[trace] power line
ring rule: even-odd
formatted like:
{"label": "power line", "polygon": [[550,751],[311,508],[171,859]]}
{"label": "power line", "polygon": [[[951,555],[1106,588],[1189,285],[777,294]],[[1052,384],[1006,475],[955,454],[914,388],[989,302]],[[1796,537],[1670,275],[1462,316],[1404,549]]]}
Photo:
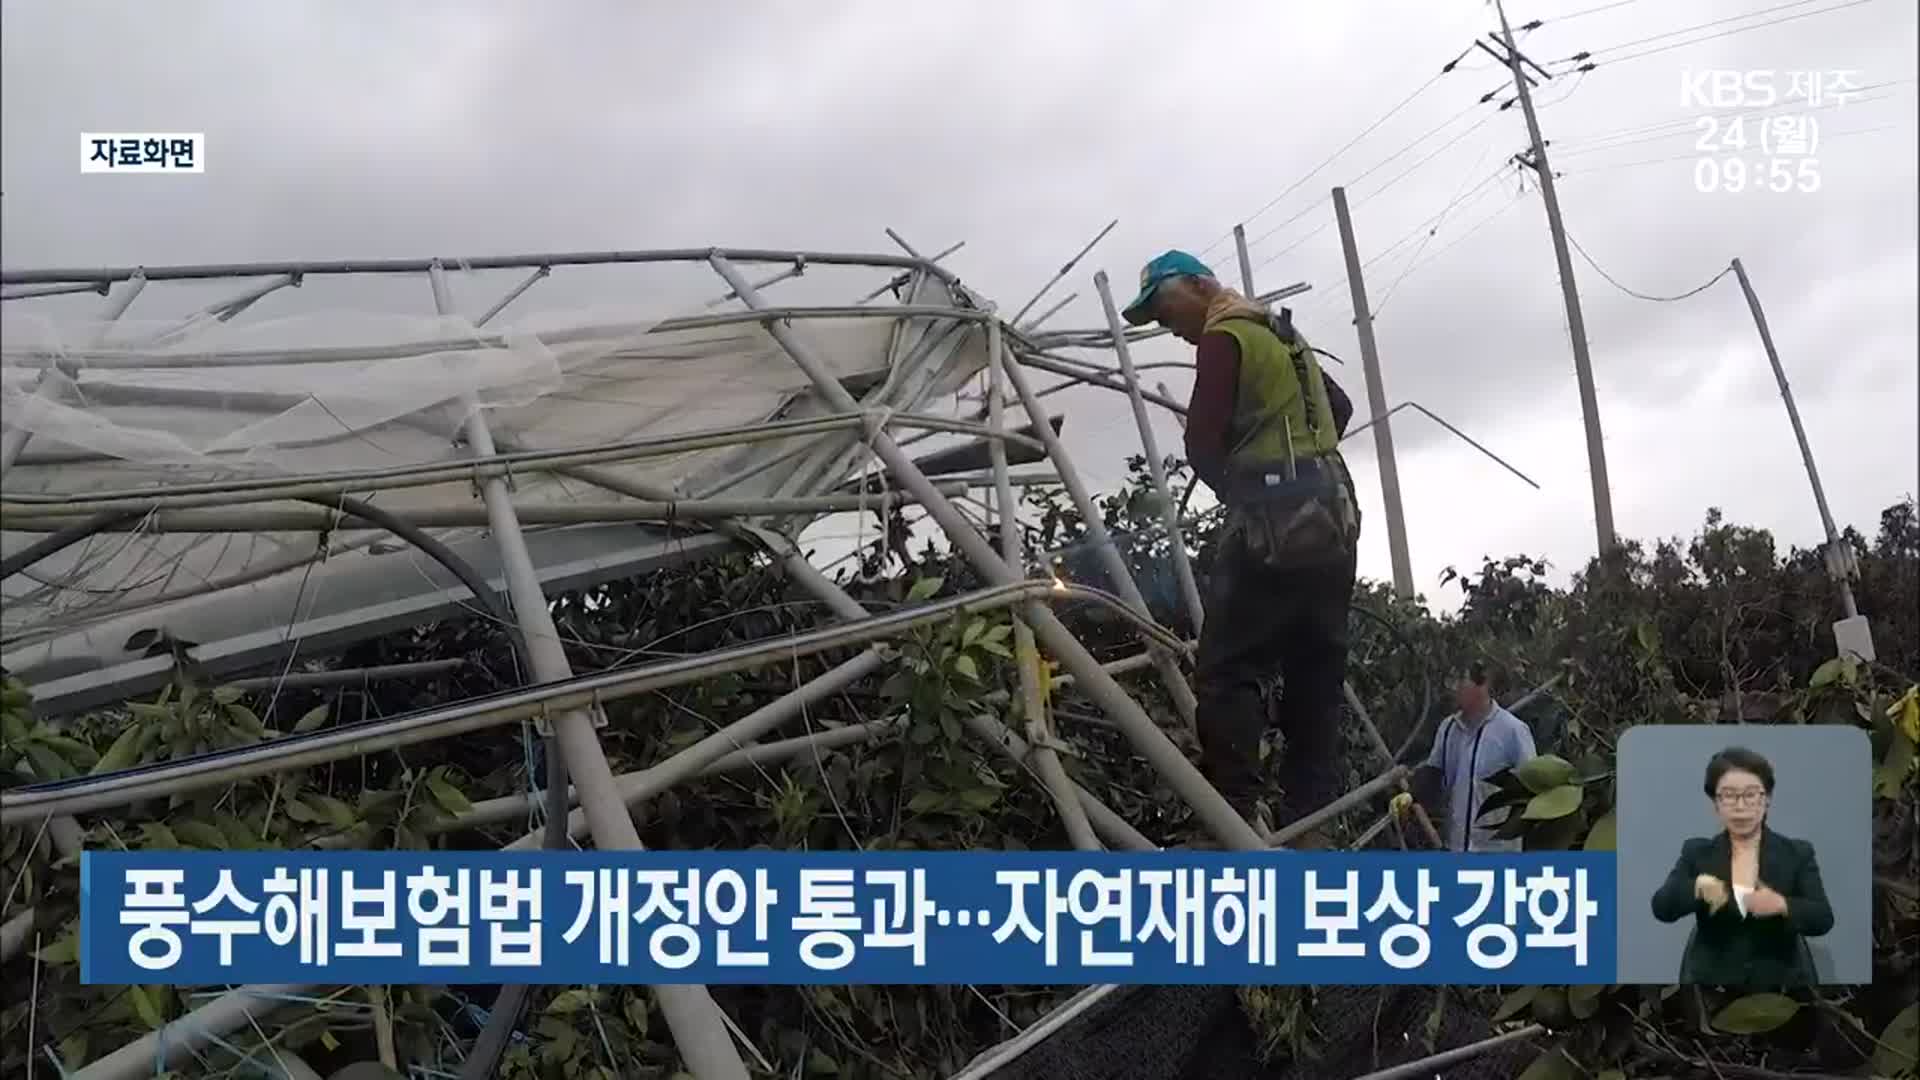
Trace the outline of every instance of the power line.
{"label": "power line", "polygon": [[1874,1],[1872,0],[1850,0],[1830,7],[1783,17],[1686,41],[1677,42],[1621,56],[1594,62],[1596,66],[1604,64],[1611,66],[1673,50],[1805,18],[1828,14]]}
{"label": "power line", "polygon": [[[1450,72],[1459,59],[1465,56],[1465,51],[1433,75],[1342,146],[1271,199],[1257,211],[1243,220],[1242,224],[1250,223],[1260,217],[1379,127]],[[1230,228],[1228,232],[1202,249],[1202,257],[1233,235]]]}
{"label": "power line", "polygon": [[1714,20],[1592,50],[1585,55],[1576,55],[1576,59],[1587,59],[1648,43],[1700,30],[1770,14],[1776,12],[1823,2],[1823,0],[1789,0],[1789,2],[1771,7]]}
{"label": "power line", "polygon": [[1593,269],[1604,279],[1622,292],[1634,298],[1656,302],[1675,302],[1687,299],[1704,291],[1732,272],[1731,264],[1724,268],[1712,278],[1703,284],[1689,291],[1673,296],[1658,296],[1642,293],[1626,287],[1611,275],[1580,245],[1575,237],[1569,232],[1568,239],[1572,246]]}
{"label": "power line", "polygon": [[1639,0],[1616,0],[1616,2],[1605,4],[1555,17],[1541,20],[1541,24],[1565,22],[1585,16],[1629,5]]}
{"label": "power line", "polygon": [[[1444,226],[1451,211],[1458,207],[1465,196],[1466,179],[1477,169],[1491,145],[1490,141],[1488,147],[1483,149],[1481,156],[1462,178],[1461,188],[1457,190],[1453,199],[1443,208],[1434,224],[1428,229],[1409,259],[1409,269],[1419,258],[1440,228]],[[1372,316],[1376,318],[1402,281],[1408,276],[1405,270],[1391,282],[1373,307]],[[1488,181],[1484,179],[1478,187],[1483,187]]]}
{"label": "power line", "polygon": [[1471,228],[1461,234],[1435,252],[1424,261],[1412,266],[1404,273],[1403,277],[1411,275],[1438,261],[1454,248],[1506,213],[1525,199],[1526,191],[1520,191],[1493,213],[1482,219]]}

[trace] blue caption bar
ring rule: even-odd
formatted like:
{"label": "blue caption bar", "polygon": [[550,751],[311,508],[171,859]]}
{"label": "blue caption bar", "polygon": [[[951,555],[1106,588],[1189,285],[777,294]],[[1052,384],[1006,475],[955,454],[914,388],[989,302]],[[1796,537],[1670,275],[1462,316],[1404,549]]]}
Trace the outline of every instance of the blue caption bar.
{"label": "blue caption bar", "polygon": [[1151,853],[439,852],[89,852],[82,861],[81,980],[91,984],[224,984],[245,982],[630,984],[635,983],[880,984],[1269,984],[1611,984],[1616,962],[1615,862],[1611,853],[1472,854],[1155,852]]}

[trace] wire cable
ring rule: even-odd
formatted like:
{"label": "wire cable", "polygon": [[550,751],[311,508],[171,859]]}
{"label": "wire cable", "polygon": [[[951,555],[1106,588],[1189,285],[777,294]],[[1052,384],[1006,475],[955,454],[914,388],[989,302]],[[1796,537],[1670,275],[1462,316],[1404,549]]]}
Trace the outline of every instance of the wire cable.
{"label": "wire cable", "polygon": [[[1699,153],[1692,153],[1607,164],[1555,175],[1569,177],[1581,176],[1647,165],[1685,161],[1699,162],[1702,158]],[[1867,128],[1828,133],[1822,136],[1823,143],[1846,137],[1876,133],[1898,128],[1911,131],[1911,126],[1891,123]]]}
{"label": "wire cable", "polygon": [[[1265,214],[1292,192],[1323,170],[1404,108],[1455,68],[1473,49],[1469,46],[1346,143],[1271,199],[1257,211],[1242,221],[1242,225],[1249,223]],[[1233,235],[1230,230],[1207,245],[1199,254],[1203,257]]]}
{"label": "wire cable", "polygon": [[1622,292],[1635,298],[1655,302],[1674,302],[1687,299],[1708,289],[1732,272],[1731,264],[1703,284],[1686,292],[1671,296],[1658,296],[1642,293],[1626,287],[1601,267],[1570,233],[1566,233],[1569,243],[1600,276]]}
{"label": "wire cable", "polygon": [[[1792,21],[1827,14],[1873,2],[1873,0],[1848,0],[1835,6],[1785,16],[1749,26],[1736,28],[1690,40],[1671,43],[1622,56],[1591,60],[1593,66],[1613,66],[1650,56]],[[1783,7],[1798,6],[1810,0],[1800,0],[1797,4],[1783,5]],[[1782,8],[1775,8],[1768,11],[1776,11]]]}
{"label": "wire cable", "polygon": [[1615,0],[1615,2],[1593,7],[1551,18],[1540,20],[1542,24],[1561,23],[1589,15],[1629,5],[1639,0]]}

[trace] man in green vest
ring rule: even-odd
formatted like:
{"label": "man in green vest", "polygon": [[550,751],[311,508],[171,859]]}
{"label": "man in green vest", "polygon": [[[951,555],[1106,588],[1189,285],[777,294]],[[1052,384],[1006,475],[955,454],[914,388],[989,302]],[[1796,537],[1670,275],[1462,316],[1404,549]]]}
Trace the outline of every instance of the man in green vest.
{"label": "man in green vest", "polygon": [[[1339,724],[1347,649],[1347,624],[1360,522],[1351,479],[1337,446],[1352,411],[1343,393],[1322,374],[1314,352],[1288,321],[1226,287],[1195,256],[1172,250],[1152,260],[1142,271],[1140,293],[1124,312],[1130,325],[1157,322],[1196,348],[1196,377],[1187,417],[1185,441],[1189,464],[1227,509],[1208,573],[1204,620],[1196,661],[1197,716],[1204,772],[1257,830],[1287,824],[1342,795]],[[1278,800],[1265,799],[1260,748],[1269,720],[1261,682],[1278,673],[1283,685],[1273,716],[1284,738]],[[1312,835],[1293,846],[1318,844]]]}

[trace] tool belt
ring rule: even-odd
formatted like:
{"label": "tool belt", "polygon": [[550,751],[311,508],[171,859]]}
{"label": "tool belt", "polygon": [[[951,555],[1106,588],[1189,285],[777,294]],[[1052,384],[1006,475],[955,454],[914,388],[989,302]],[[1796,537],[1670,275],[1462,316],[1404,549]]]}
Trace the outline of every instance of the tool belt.
{"label": "tool belt", "polygon": [[1239,548],[1254,564],[1276,571],[1336,565],[1352,559],[1357,548],[1361,516],[1344,461],[1336,454],[1261,465],[1230,464],[1223,501],[1226,505],[1225,540]]}

